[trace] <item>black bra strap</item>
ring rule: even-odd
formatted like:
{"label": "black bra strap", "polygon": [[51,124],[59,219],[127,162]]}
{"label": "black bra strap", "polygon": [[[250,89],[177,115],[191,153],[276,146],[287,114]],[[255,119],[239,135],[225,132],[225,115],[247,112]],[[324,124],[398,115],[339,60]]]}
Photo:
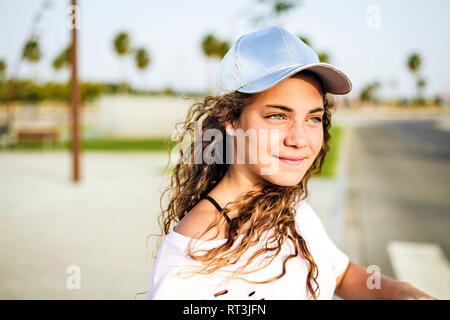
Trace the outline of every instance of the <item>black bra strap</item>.
{"label": "black bra strap", "polygon": [[231,223],[231,220],[225,212],[222,212],[222,208],[219,205],[213,198],[208,195],[205,195],[201,198],[209,200],[217,209],[218,211],[223,213],[224,216],[228,223]]}

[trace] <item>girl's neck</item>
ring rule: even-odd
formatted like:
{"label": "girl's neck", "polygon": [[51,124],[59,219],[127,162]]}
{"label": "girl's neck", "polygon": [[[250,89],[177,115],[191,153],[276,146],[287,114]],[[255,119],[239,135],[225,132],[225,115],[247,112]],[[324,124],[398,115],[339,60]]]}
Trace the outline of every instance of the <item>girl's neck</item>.
{"label": "girl's neck", "polygon": [[[229,202],[237,201],[245,194],[249,191],[257,188],[257,183],[262,181],[260,177],[256,177],[251,173],[247,171],[241,170],[245,167],[240,164],[241,168],[237,167],[240,165],[231,165],[229,169],[225,175],[221,180],[208,194],[215,199],[223,209]],[[238,213],[232,211],[228,213],[228,214],[231,219]]]}

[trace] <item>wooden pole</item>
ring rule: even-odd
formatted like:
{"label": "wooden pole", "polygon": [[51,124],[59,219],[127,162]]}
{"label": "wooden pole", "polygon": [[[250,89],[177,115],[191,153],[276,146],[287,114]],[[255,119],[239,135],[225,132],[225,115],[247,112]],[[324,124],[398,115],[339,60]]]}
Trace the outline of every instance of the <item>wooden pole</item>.
{"label": "wooden pole", "polygon": [[[80,18],[77,11],[72,16],[72,26],[71,30],[72,44],[71,48],[72,52],[71,57],[71,102],[72,124],[72,181],[76,183],[80,181],[80,142],[79,119],[79,115],[80,93],[78,80],[77,41],[77,23],[76,19]],[[77,8],[77,0],[71,0],[72,8]],[[73,12],[79,9],[72,9]]]}

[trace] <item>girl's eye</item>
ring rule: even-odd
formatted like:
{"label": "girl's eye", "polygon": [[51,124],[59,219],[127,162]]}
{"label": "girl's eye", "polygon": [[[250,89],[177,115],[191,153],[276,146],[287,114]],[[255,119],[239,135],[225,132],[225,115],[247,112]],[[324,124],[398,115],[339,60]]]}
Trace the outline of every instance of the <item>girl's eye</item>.
{"label": "girl's eye", "polygon": [[322,122],[322,118],[320,117],[314,117],[310,119],[315,119],[318,121],[315,123],[319,123]]}
{"label": "girl's eye", "polygon": [[[281,120],[285,117],[281,114],[275,114],[267,116],[264,118],[268,118],[276,120]],[[322,117],[313,117],[309,119],[315,119],[316,124],[317,123],[321,123],[322,121]]]}
{"label": "girl's eye", "polygon": [[[270,115],[265,118],[268,118],[276,120],[280,120],[284,117],[283,116],[282,114],[272,114],[274,115]],[[276,116],[280,116],[282,118],[272,118]]]}

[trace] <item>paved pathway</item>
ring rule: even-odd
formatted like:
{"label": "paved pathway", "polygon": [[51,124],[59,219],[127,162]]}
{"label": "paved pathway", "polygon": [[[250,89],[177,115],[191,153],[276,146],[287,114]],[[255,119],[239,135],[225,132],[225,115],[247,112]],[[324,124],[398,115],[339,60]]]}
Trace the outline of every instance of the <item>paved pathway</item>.
{"label": "paved pathway", "polygon": [[351,129],[351,147],[349,151],[349,186],[342,232],[344,236],[341,243],[354,260],[365,266],[376,265],[380,267],[382,273],[400,280],[410,282],[419,288],[438,298],[450,300],[450,269],[447,258],[450,253],[449,233],[450,229],[450,143],[450,132],[437,129],[434,119],[422,120],[406,120],[400,121],[385,121]]}

